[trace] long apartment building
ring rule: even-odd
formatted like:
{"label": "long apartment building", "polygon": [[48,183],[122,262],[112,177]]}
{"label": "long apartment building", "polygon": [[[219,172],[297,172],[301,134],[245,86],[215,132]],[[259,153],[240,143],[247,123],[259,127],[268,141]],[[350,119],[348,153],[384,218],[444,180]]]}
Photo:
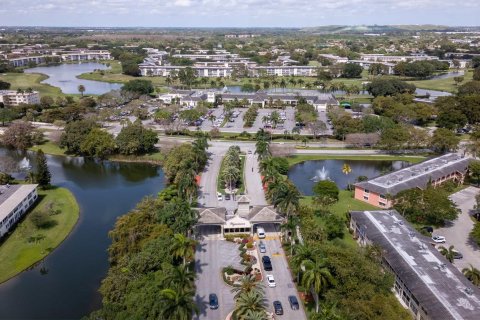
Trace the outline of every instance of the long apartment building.
{"label": "long apartment building", "polygon": [[36,184],[30,184],[26,185],[0,185],[0,239],[12,229],[15,225],[24,215],[33,204],[34,204],[38,197]]}
{"label": "long apartment building", "polygon": [[430,182],[434,187],[440,185],[447,181],[455,181],[462,184],[467,173],[470,158],[461,156],[455,153],[449,153],[399,170],[367,181],[361,182],[355,184],[355,199],[362,201],[381,208],[390,208],[393,204],[392,198],[400,192],[409,189],[416,188],[425,189]]}
{"label": "long apartment building", "polygon": [[439,60],[439,58],[435,56],[422,55],[400,56],[393,56],[381,54],[361,54],[360,56],[360,60],[376,62],[380,63],[383,62],[387,62],[394,63],[412,61],[420,61]]}
{"label": "long apartment building", "polygon": [[110,52],[105,50],[77,50],[79,51],[59,52],[54,52],[51,54],[46,55],[30,56],[17,57],[9,58],[8,60],[11,65],[15,67],[23,67],[27,66],[31,63],[40,64],[46,63],[47,57],[54,59],[58,59],[64,61],[78,61],[103,60],[111,60],[112,58]]}
{"label": "long apartment building", "polygon": [[463,274],[442,256],[432,243],[431,239],[419,234],[396,210],[383,210],[379,211],[351,211],[350,229],[358,243],[363,246],[370,245],[375,245],[380,247],[382,251],[382,264],[385,270],[392,273],[395,279],[394,290],[396,296],[405,308],[411,312],[413,319],[420,320],[474,320],[479,319],[480,311],[480,290],[469,282]]}
{"label": "long apartment building", "polygon": [[30,92],[26,92],[22,91],[20,92],[13,90],[0,90],[0,102],[7,106],[17,106],[23,104],[40,104],[40,97],[39,92],[35,91]]}
{"label": "long apartment building", "polygon": [[317,71],[318,67],[312,66],[257,66],[249,69],[252,76],[259,76],[263,75],[270,76],[286,77],[291,76],[298,76],[313,77],[317,75]]}

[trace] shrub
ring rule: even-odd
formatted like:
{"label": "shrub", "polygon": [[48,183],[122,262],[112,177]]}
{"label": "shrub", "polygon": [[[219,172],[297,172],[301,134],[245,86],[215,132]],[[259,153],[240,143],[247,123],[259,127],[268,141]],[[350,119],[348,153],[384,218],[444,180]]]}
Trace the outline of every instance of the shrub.
{"label": "shrub", "polygon": [[30,214],[30,221],[34,224],[37,229],[47,229],[55,225],[56,223],[53,219],[52,221],[47,211],[42,210],[38,210],[33,212]]}
{"label": "shrub", "polygon": [[249,242],[246,244],[247,249],[252,249],[253,247],[253,243]]}

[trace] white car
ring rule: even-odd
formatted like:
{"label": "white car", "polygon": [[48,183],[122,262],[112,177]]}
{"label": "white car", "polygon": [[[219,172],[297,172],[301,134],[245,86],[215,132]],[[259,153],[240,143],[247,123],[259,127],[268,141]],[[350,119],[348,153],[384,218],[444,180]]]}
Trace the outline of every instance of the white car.
{"label": "white car", "polygon": [[445,243],[446,241],[445,237],[443,236],[433,236],[432,239],[435,243]]}
{"label": "white car", "polygon": [[267,278],[268,286],[271,287],[276,287],[276,285],[273,275],[267,275],[266,278]]}
{"label": "white car", "polygon": [[218,193],[217,196],[217,200],[219,201],[223,201],[223,197],[222,194]]}

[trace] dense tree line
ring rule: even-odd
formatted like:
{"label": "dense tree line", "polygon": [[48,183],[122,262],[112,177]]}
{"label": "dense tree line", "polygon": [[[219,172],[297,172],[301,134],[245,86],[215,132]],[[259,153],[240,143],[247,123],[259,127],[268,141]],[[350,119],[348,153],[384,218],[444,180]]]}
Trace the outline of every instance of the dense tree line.
{"label": "dense tree line", "polygon": [[436,60],[432,60],[430,61],[424,61],[404,62],[400,62],[395,65],[394,70],[395,74],[403,76],[413,77],[418,78],[425,78],[431,76],[436,71],[448,71],[449,67],[449,63]]}
{"label": "dense tree line", "polygon": [[406,93],[413,94],[416,89],[415,85],[402,81],[398,79],[390,79],[376,78],[367,85],[366,89],[369,93],[375,97],[380,96],[393,96],[393,95]]}

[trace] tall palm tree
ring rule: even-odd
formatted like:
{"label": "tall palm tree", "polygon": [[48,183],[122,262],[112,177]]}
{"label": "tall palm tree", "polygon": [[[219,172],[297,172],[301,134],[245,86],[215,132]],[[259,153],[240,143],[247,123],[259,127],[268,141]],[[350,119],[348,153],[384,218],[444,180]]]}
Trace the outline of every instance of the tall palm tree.
{"label": "tall palm tree", "polygon": [[79,85],[78,87],[78,91],[80,92],[82,97],[83,97],[85,90],[86,90],[84,85]]}
{"label": "tall palm tree", "polygon": [[301,281],[300,280],[300,272],[305,269],[304,268],[304,262],[314,260],[315,257],[319,255],[319,253],[315,249],[308,245],[302,244],[298,244],[294,246],[294,253],[291,259],[292,264],[294,269],[297,273],[297,282]]}
{"label": "tall palm tree", "polygon": [[300,79],[297,80],[297,84],[300,86],[301,86],[306,82],[304,80],[300,78]]}
{"label": "tall palm tree", "polygon": [[239,295],[236,299],[235,308],[234,313],[237,318],[242,320],[246,320],[251,313],[263,313],[264,320],[267,317],[265,312],[266,308],[266,302],[263,294],[256,291],[251,291],[249,292],[245,292]]}
{"label": "tall palm tree", "polygon": [[275,129],[277,125],[280,121],[280,115],[277,111],[273,111],[270,115],[270,120],[272,124],[272,127]]}
{"label": "tall palm tree", "polygon": [[165,281],[169,287],[174,287],[180,290],[190,290],[194,289],[195,273],[186,265],[182,265],[174,267],[172,271],[165,274]]}
{"label": "tall palm tree", "polygon": [[195,247],[197,243],[196,241],[185,236],[181,234],[174,234],[173,238],[173,242],[171,247],[171,251],[172,255],[176,258],[182,258],[183,262],[183,265],[186,265],[188,260],[189,261],[193,260],[195,253]]}
{"label": "tall palm tree", "polygon": [[235,299],[239,297],[242,294],[254,291],[254,292],[263,293],[263,285],[257,281],[254,275],[250,274],[249,275],[245,275],[241,277],[240,282],[240,284],[235,286],[230,292],[235,293]]}
{"label": "tall palm tree", "polygon": [[444,247],[443,246],[439,247],[440,252],[449,262],[453,263],[455,255],[455,252],[454,247],[452,244],[448,249]]}
{"label": "tall palm tree", "polygon": [[291,183],[287,181],[280,184],[280,186],[272,196],[272,203],[281,213],[286,215],[288,220],[291,215],[296,213],[298,211],[300,198],[300,194],[296,186]]}
{"label": "tall palm tree", "polygon": [[[342,173],[346,175],[347,177],[352,171],[352,170],[350,166],[346,163],[344,163],[342,167]],[[351,190],[351,187],[349,182],[347,179],[347,189],[350,190]]]}
{"label": "tall palm tree", "polygon": [[175,290],[168,288],[170,289],[165,289],[160,292],[160,298],[164,303],[164,307],[162,311],[162,319],[181,320],[190,320],[192,317],[193,312],[198,315],[199,311],[193,299],[195,292],[193,289],[183,290]]}
{"label": "tall palm tree", "polygon": [[255,153],[257,154],[259,160],[261,161],[266,158],[270,156],[272,156],[271,155],[268,143],[267,141],[260,140],[256,142],[256,149]]}
{"label": "tall palm tree", "polygon": [[307,288],[312,288],[317,295],[316,304],[316,312],[319,313],[319,302],[321,293],[329,286],[334,285],[336,281],[330,272],[327,266],[325,259],[315,259],[314,261],[308,260],[304,262],[305,271],[302,278],[302,284]]}
{"label": "tall palm tree", "polygon": [[287,84],[288,83],[284,80],[286,79],[281,79],[281,81],[280,81],[279,85],[283,90],[286,88]]}
{"label": "tall palm tree", "polygon": [[174,181],[177,186],[179,194],[185,199],[191,203],[195,198],[197,194],[198,188],[196,181],[196,171],[192,168],[188,168],[179,171],[176,176]]}
{"label": "tall palm tree", "polygon": [[205,90],[208,83],[208,79],[206,77],[202,77],[200,80],[200,81],[204,86],[204,88]]}
{"label": "tall palm tree", "polygon": [[469,280],[476,286],[480,286],[480,270],[476,269],[471,265],[469,266],[471,267],[462,269],[462,272],[468,280]]}
{"label": "tall palm tree", "polygon": [[222,172],[223,179],[226,184],[227,184],[231,194],[235,185],[236,186],[241,174],[239,167],[240,166],[235,166],[231,165],[229,166],[225,166],[223,171]]}

